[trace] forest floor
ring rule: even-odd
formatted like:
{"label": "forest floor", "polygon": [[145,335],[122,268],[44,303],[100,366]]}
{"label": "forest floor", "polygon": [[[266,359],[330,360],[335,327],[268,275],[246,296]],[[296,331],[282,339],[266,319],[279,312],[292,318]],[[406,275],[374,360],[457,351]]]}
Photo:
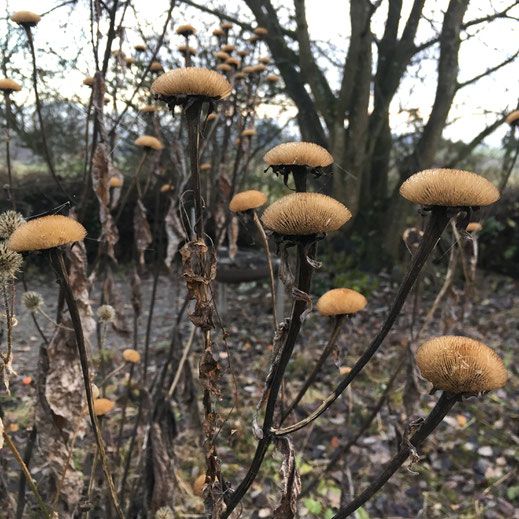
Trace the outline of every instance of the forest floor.
{"label": "forest floor", "polygon": [[[419,450],[420,460],[407,470],[407,462],[381,491],[357,513],[357,518],[452,518],[519,519],[519,369],[515,359],[519,351],[519,281],[479,272],[474,302],[463,323],[459,313],[463,285],[443,301],[419,343],[438,335],[464,335],[483,342],[501,354],[509,370],[509,383],[502,389],[460,402]],[[426,277],[418,299],[410,296],[394,328],[375,357],[337,402],[320,419],[292,435],[304,492],[315,475],[319,478],[316,486],[299,499],[298,518],[328,518],[361,491],[398,449],[398,439],[411,419],[426,415],[439,396],[429,395],[430,384],[419,378],[417,392],[411,389],[406,349],[418,347],[414,338],[435,298],[430,277]],[[267,284],[246,283],[227,287],[227,307],[221,315],[227,346],[219,325],[214,333],[215,353],[222,370],[222,399],[214,404],[221,428],[216,440],[224,479],[236,489],[250,462],[256,443],[251,432],[252,417],[263,388],[272,349],[272,322]],[[387,276],[382,276],[367,296],[369,306],[342,326],[337,350],[294,413],[299,420],[316,408],[340,380],[339,368],[351,367],[382,323],[398,286]],[[19,305],[23,288],[18,282],[17,295],[14,368],[19,375],[11,380],[12,397],[2,399],[5,414],[4,423],[18,445],[23,445],[31,427],[35,384],[22,384],[22,377],[36,378],[39,338],[29,313]],[[203,500],[192,494],[191,483],[205,469],[200,430],[194,435],[183,399],[184,377],[176,393],[174,411],[176,435],[173,441],[176,468],[175,517],[203,517]],[[172,327],[185,296],[177,275],[160,275],[151,334],[151,377],[158,371],[170,344]],[[285,402],[292,400],[327,341],[333,322],[314,311],[306,321],[285,378]],[[282,492],[281,455],[271,448],[258,477],[243,502],[244,518],[270,518]],[[361,426],[383,394],[390,377],[403,364],[382,407],[369,427],[334,467],[322,474],[333,453],[342,448]],[[48,275],[33,271],[26,277],[30,290],[39,290],[46,302],[46,314],[55,316],[58,286]],[[121,352],[133,342],[109,330],[106,340],[112,370],[122,364]],[[139,344],[143,344],[153,276],[143,276]],[[132,316],[131,294],[126,271],[115,276],[130,328]],[[196,366],[203,345],[198,334],[191,355],[191,367]],[[116,431],[120,417],[116,406],[104,428]],[[109,396],[119,402],[122,398],[121,383],[108,385]],[[32,463],[34,480],[39,480],[42,463],[37,449]],[[317,276],[313,301],[326,289],[326,278]],[[187,340],[191,325],[185,318],[180,328],[182,346]],[[9,463],[9,488],[15,493],[16,467]],[[45,332],[50,334],[55,326],[38,318]],[[193,367],[200,412],[202,392]],[[92,306],[96,310],[100,296],[98,288],[92,295]],[[234,383],[238,389],[237,406],[233,406]],[[435,281],[437,291],[442,279]]]}

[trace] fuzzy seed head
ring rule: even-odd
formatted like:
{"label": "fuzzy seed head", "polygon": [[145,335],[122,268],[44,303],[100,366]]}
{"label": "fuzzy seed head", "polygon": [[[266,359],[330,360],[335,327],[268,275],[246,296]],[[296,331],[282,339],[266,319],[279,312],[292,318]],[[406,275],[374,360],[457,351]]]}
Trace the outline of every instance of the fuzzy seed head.
{"label": "fuzzy seed head", "polygon": [[175,519],[174,513],[172,509],[168,506],[166,506],[158,509],[155,514],[155,519]]}
{"label": "fuzzy seed head", "polygon": [[98,416],[104,415],[110,411],[115,407],[115,402],[106,398],[98,398],[93,401],[94,407],[94,413]]}
{"label": "fuzzy seed head", "polygon": [[125,349],[123,352],[123,356],[124,360],[130,363],[134,363],[135,364],[140,362],[141,360],[141,356],[139,352],[133,349]]}
{"label": "fuzzy seed head", "polygon": [[156,106],[150,105],[148,105],[141,108],[140,111],[144,113],[155,112],[159,111],[160,109]]}
{"label": "fuzzy seed head", "polygon": [[333,158],[329,152],[324,148],[314,143],[302,142],[287,142],[279,145],[271,149],[264,157],[264,161],[271,166],[286,165],[297,165],[315,167],[326,167],[333,163]]}
{"label": "fuzzy seed head", "polygon": [[15,211],[10,210],[4,212],[0,214],[0,238],[8,239],[14,231],[22,225],[26,223],[26,221],[21,214]]}
{"label": "fuzzy seed head", "polygon": [[98,308],[97,313],[99,321],[105,323],[109,323],[114,321],[115,317],[115,312],[114,308],[110,305],[103,305]]}
{"label": "fuzzy seed head", "polygon": [[275,202],[266,209],[261,218],[266,227],[282,235],[306,235],[329,232],[338,229],[352,217],[351,213],[343,204],[328,196],[317,193],[295,193],[286,196]]}
{"label": "fuzzy seed head", "polygon": [[139,45],[135,45],[134,48],[137,52],[145,52],[146,50],[146,46],[141,44],[137,44]]}
{"label": "fuzzy seed head", "polygon": [[85,228],[78,222],[72,218],[61,215],[52,215],[33,219],[20,226],[13,232],[8,241],[8,247],[15,251],[27,251],[47,249],[74,242],[83,240],[87,233]]}
{"label": "fuzzy seed head", "polygon": [[483,228],[483,226],[478,222],[471,222],[467,225],[466,230],[468,232],[478,232],[482,230]]}
{"label": "fuzzy seed head", "polygon": [[176,33],[180,35],[185,36],[193,35],[196,31],[196,30],[192,25],[188,24],[183,24],[185,25],[181,25],[176,29]]}
{"label": "fuzzy seed head", "polygon": [[36,26],[40,22],[41,18],[38,14],[28,11],[16,11],[11,17],[11,21],[23,26],[32,27]]}
{"label": "fuzzy seed head", "polygon": [[1,79],[0,80],[0,90],[7,93],[10,93],[14,91],[20,91],[21,87],[18,83],[13,80],[7,78],[3,78]]}
{"label": "fuzzy seed head", "polygon": [[3,282],[9,279],[14,278],[16,273],[20,270],[23,260],[22,255],[8,247],[5,241],[0,241],[0,281]]}
{"label": "fuzzy seed head", "polygon": [[429,169],[414,174],[405,181],[400,188],[400,194],[411,202],[428,206],[469,207],[486,206],[492,204],[500,198],[499,190],[490,182],[482,176],[467,171],[450,169]]}
{"label": "fuzzy seed head", "polygon": [[118,177],[111,177],[109,181],[109,187],[113,188],[114,187],[121,187],[123,184],[122,179],[121,179]]}
{"label": "fuzzy seed head", "polygon": [[416,352],[416,361],[423,377],[432,383],[434,388],[454,393],[477,392],[483,392],[504,387],[508,377],[506,368],[501,358],[491,348],[480,342],[463,336],[440,336],[432,339],[423,344]]}
{"label": "fuzzy seed head", "polygon": [[225,77],[215,71],[202,68],[189,67],[172,70],[158,77],[153,83],[151,89],[153,94],[160,95],[166,98],[180,95],[193,96],[201,96],[216,100],[226,97],[231,93],[231,86]]}
{"label": "fuzzy seed head", "polygon": [[248,137],[255,136],[257,135],[257,131],[254,129],[250,128],[242,131],[241,135],[244,137]]}
{"label": "fuzzy seed head", "polygon": [[150,66],[150,71],[155,72],[163,71],[163,67],[161,63],[156,61],[154,62],[152,62]]}
{"label": "fuzzy seed head", "polygon": [[155,137],[147,135],[139,136],[135,141],[135,145],[147,148],[150,148],[157,151],[162,150],[164,147],[161,141]]}
{"label": "fuzzy seed head", "polygon": [[237,193],[232,199],[229,205],[229,209],[233,212],[241,212],[256,208],[262,206],[267,200],[266,195],[259,191],[255,190],[243,191],[245,192]]}
{"label": "fuzzy seed head", "polygon": [[267,81],[274,83],[279,82],[280,78],[278,75],[272,74],[270,74],[266,76]]}
{"label": "fuzzy seed head", "polygon": [[322,295],[317,302],[316,308],[321,315],[335,315],[352,314],[364,309],[367,303],[366,297],[354,290],[345,288],[337,288],[329,291]]}
{"label": "fuzzy seed head", "polygon": [[215,57],[220,60],[223,61],[225,61],[230,58],[230,56],[227,52],[221,51],[219,51],[215,53]]}
{"label": "fuzzy seed head", "polygon": [[44,304],[42,295],[35,291],[28,291],[23,294],[22,299],[22,304],[29,312],[33,313],[39,310]]}

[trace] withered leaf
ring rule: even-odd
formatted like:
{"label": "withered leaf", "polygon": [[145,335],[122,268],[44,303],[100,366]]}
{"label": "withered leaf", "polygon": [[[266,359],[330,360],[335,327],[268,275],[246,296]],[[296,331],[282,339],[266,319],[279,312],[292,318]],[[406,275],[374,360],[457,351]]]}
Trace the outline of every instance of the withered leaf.
{"label": "withered leaf", "polygon": [[237,244],[239,231],[239,220],[234,214],[231,218],[231,220],[228,231],[229,237],[228,236],[229,244],[229,258],[232,259],[234,258],[238,250]]}
{"label": "withered leaf", "polygon": [[214,358],[212,352],[208,349],[206,349],[201,356],[199,364],[199,378],[201,385],[219,399],[221,396],[221,390],[219,386],[219,381],[221,377],[221,370],[219,364]]}
{"label": "withered leaf", "polygon": [[167,249],[165,263],[168,269],[171,268],[172,261],[178,250],[180,243],[187,240],[186,234],[178,215],[178,208],[174,200],[171,199],[167,213],[165,217],[165,227],[167,238]]}
{"label": "withered leaf", "polygon": [[103,303],[110,305],[115,309],[115,318],[112,324],[115,331],[122,336],[126,337],[130,335],[131,329],[128,323],[127,318],[119,289],[114,281],[111,270],[108,270],[103,285]]}
{"label": "withered leaf", "polygon": [[280,470],[280,474],[283,479],[283,491],[281,501],[279,505],[273,512],[275,519],[290,519],[294,518],[297,511],[297,500],[302,488],[299,474],[296,465],[296,459],[294,447],[292,441],[287,437],[274,438],[274,447],[282,454],[283,458],[282,464]]}
{"label": "withered leaf", "polygon": [[134,238],[139,257],[139,265],[144,265],[145,263],[144,254],[146,250],[152,242],[152,235],[150,227],[146,217],[147,213],[146,209],[140,199],[138,199],[134,209],[133,227],[134,229]]}

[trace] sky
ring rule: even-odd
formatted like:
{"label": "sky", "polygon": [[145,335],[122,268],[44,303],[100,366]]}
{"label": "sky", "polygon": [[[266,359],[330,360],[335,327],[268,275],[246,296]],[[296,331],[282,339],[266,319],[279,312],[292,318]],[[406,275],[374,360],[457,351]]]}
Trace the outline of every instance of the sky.
{"label": "sky", "polygon": [[[475,84],[461,89],[456,96],[444,136],[451,139],[469,141],[501,112],[515,110],[518,101],[519,67],[517,61]],[[42,67],[59,67],[59,55],[71,57],[84,44],[82,56],[78,59],[78,69],[69,71],[62,77],[53,78],[59,85],[60,92],[66,97],[79,96],[85,99],[89,92],[85,87],[77,87],[92,68],[92,56],[88,43],[81,39],[81,26],[88,35],[89,25],[89,9],[84,5],[73,8],[60,8],[45,16],[35,31],[36,47],[43,49],[53,48],[56,55],[45,58],[50,61]],[[498,20],[475,27],[463,43],[460,52],[460,80],[463,81],[477,75],[518,50],[519,34],[519,21]],[[431,51],[429,56],[409,68],[409,74],[403,82],[391,107],[390,114],[392,126],[401,134],[411,130],[408,114],[411,110],[423,117],[427,117],[434,97],[436,82],[436,66],[435,53]],[[349,2],[342,0],[307,0],[307,18],[311,37],[323,51],[323,55],[333,56],[333,61],[340,63],[344,60],[349,32]],[[432,37],[440,26],[447,0],[426,0],[425,19],[419,24],[418,42],[426,41]],[[148,21],[156,32],[160,31],[164,22],[164,12],[169,4],[168,0],[133,0],[140,21]],[[173,26],[184,23],[217,25],[217,20],[191,8],[174,9]],[[25,8],[41,14],[63,2],[54,0],[7,1],[7,13]],[[504,0],[472,0],[465,21],[483,16],[493,6],[497,11],[509,3]],[[129,9],[126,17],[125,50],[129,53],[135,43],[141,43],[133,12]],[[332,88],[339,85],[340,77],[339,70],[322,56],[318,62],[325,69]],[[245,5],[237,0],[216,1],[215,5],[224,5],[239,17],[250,16]],[[375,15],[373,27],[377,36],[382,35],[388,0],[384,0]],[[507,129],[504,125],[485,141],[488,145],[498,147]],[[289,0],[271,0],[278,7],[281,18],[286,17]],[[0,22],[0,38],[5,39],[7,22],[3,13]],[[24,63],[12,63],[14,68],[30,67],[27,53]],[[411,0],[403,0],[405,20],[411,5]],[[519,6],[509,13],[519,19]],[[12,34],[22,38],[21,32],[12,28]],[[264,109],[262,113],[268,115],[273,111]],[[294,109],[287,112],[293,116]]]}

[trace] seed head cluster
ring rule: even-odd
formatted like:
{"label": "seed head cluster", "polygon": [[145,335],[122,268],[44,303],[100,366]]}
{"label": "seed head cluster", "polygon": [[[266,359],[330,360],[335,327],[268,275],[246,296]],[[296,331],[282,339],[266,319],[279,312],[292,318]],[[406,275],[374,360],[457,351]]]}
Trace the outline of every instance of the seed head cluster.
{"label": "seed head cluster", "polygon": [[114,308],[110,305],[103,305],[98,308],[97,313],[99,321],[104,323],[108,323],[112,322],[115,318],[115,312]]}
{"label": "seed head cluster", "polygon": [[22,255],[14,251],[8,247],[5,241],[0,241],[0,282],[4,282],[10,278],[14,278],[16,273],[20,270],[23,260]]}
{"label": "seed head cluster", "polygon": [[337,315],[352,314],[361,310],[366,306],[367,302],[366,298],[361,294],[355,290],[344,288],[337,288],[329,291],[322,295],[318,301],[317,300],[316,308],[321,315]]}
{"label": "seed head cluster", "polygon": [[23,224],[27,222],[26,221],[21,214],[15,211],[10,210],[4,212],[0,214],[0,238],[8,239],[15,230]]}
{"label": "seed head cluster", "polygon": [[44,303],[43,298],[39,292],[33,291],[28,291],[23,294],[22,299],[22,304],[29,312],[33,313],[37,311],[42,307]]}

